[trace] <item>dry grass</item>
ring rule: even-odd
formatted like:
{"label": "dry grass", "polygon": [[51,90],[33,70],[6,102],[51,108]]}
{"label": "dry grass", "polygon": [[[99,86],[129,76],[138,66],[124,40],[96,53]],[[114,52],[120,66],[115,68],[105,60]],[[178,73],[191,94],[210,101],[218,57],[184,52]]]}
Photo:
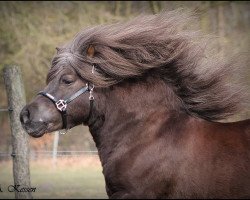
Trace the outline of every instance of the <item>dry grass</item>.
{"label": "dry grass", "polygon": [[[50,158],[40,158],[36,160],[30,160],[31,186],[37,188],[36,192],[32,194],[34,198],[93,198],[107,198],[105,187],[104,178],[102,172],[102,168],[98,156],[92,155],[88,156],[66,157],[59,157],[57,160],[57,164],[53,166],[53,160]],[[7,191],[7,187],[13,183],[12,166],[12,161],[4,161],[0,163],[0,184],[3,191],[2,194],[0,191],[0,199],[7,198],[7,199],[14,198],[14,194]]]}

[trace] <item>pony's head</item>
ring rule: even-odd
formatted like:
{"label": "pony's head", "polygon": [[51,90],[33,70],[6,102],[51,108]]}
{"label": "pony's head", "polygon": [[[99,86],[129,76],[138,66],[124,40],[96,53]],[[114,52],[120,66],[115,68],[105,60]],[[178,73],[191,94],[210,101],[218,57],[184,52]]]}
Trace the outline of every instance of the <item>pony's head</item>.
{"label": "pony's head", "polygon": [[[208,120],[214,120],[223,119],[236,111],[241,96],[236,89],[225,83],[227,76],[232,68],[233,64],[221,64],[216,61],[208,60],[205,55],[204,51],[206,44],[194,42],[196,38],[200,37],[199,32],[187,30],[189,20],[191,16],[182,11],[173,11],[168,13],[164,12],[157,15],[141,16],[125,23],[119,23],[111,25],[102,25],[86,29],[78,33],[72,41],[60,48],[57,48],[57,53],[52,61],[52,66],[47,77],[47,85],[42,92],[33,99],[32,102],[25,106],[20,114],[20,118],[23,126],[29,134],[35,137],[41,136],[46,132],[50,132],[64,128],[71,128],[82,123],[88,125],[89,116],[91,112],[90,90],[95,86],[94,93],[94,97],[98,98],[102,91],[100,88],[109,88],[117,85],[117,83],[135,81],[148,76],[153,77],[157,80],[161,79],[164,84],[168,86],[176,96],[177,103],[174,104],[191,115]],[[98,109],[98,105],[96,105],[94,109]],[[93,74],[93,65],[95,69]],[[168,93],[159,95],[168,95]],[[64,107],[67,102],[67,108]]]}
{"label": "pony's head", "polygon": [[[32,102],[25,106],[22,110],[20,115],[20,119],[23,126],[30,135],[34,137],[38,137],[42,136],[46,132],[51,132],[60,129],[69,129],[83,122],[87,123],[89,117],[91,113],[91,107],[89,102],[93,101],[92,93],[94,88],[89,82],[81,78],[73,68],[69,67],[66,63],[61,62],[54,66],[54,67],[48,75],[47,84],[43,91],[39,92]],[[54,70],[57,68],[56,73]]]}

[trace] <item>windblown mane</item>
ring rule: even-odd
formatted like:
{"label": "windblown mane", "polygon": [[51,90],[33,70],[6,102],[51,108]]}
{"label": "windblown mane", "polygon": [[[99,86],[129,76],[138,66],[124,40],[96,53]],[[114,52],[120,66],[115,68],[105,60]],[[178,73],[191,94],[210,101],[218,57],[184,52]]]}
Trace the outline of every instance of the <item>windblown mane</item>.
{"label": "windblown mane", "polygon": [[[235,67],[233,62],[222,62],[207,58],[204,51],[206,46],[204,42],[197,43],[197,38],[201,38],[199,32],[185,29],[193,16],[180,10],[179,11],[165,12],[155,15],[140,16],[127,22],[108,25],[101,25],[86,29],[78,33],[72,41],[59,49],[52,61],[52,67],[48,75],[47,81],[54,77],[57,68],[64,66],[72,66],[82,78],[93,83],[99,87],[107,87],[118,83],[124,81],[129,78],[134,78],[146,76],[156,76],[162,78],[170,86],[181,101],[186,110],[193,115],[209,120],[215,120],[224,119],[237,111],[241,96],[239,89],[228,84],[228,76]],[[88,57],[86,51],[90,44],[94,47],[95,53],[93,57]],[[94,64],[97,68],[97,72],[92,75],[91,70]]]}

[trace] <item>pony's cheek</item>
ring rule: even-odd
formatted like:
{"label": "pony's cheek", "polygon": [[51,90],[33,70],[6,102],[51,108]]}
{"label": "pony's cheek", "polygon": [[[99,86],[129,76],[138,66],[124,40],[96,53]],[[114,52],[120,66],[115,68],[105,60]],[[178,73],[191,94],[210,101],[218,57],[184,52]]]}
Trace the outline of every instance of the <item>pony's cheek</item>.
{"label": "pony's cheek", "polygon": [[68,128],[71,128],[78,125],[82,124],[85,119],[89,116],[90,108],[89,93],[85,93],[80,96],[73,101],[68,104],[67,109],[67,124]]}

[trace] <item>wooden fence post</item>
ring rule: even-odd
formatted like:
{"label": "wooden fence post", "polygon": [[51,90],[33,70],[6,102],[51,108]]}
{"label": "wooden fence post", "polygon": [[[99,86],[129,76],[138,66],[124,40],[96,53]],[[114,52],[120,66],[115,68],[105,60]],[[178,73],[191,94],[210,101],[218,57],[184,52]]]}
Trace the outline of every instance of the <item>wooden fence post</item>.
{"label": "wooden fence post", "polygon": [[54,134],[53,150],[53,167],[56,168],[57,160],[57,150],[58,152],[57,148],[58,150],[59,136],[59,131],[56,131]]}
{"label": "wooden fence post", "polygon": [[[6,89],[8,100],[8,104],[11,109],[9,113],[11,125],[12,143],[13,172],[14,180],[14,185],[20,185],[18,188],[20,189],[24,187],[26,188],[29,187],[30,189],[30,182],[29,159],[29,150],[28,135],[23,129],[20,122],[19,117],[20,112],[24,105],[26,104],[24,88],[21,75],[21,71],[19,67],[13,65],[9,65],[4,67],[3,71],[4,73],[4,81]],[[32,197],[31,192],[19,192],[15,191],[15,198],[20,199],[31,199]]]}

